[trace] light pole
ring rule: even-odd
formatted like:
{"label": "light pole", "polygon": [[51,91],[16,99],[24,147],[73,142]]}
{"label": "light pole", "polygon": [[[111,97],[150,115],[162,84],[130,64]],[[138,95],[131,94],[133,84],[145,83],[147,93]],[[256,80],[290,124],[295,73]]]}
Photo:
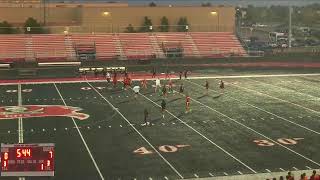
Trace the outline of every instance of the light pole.
{"label": "light pole", "polygon": [[109,24],[109,27],[111,27],[111,33],[113,33],[113,26],[111,13],[107,11],[106,11],[102,13],[103,16],[107,18],[110,18],[110,22],[111,26]]}
{"label": "light pole", "polygon": [[220,24],[219,20],[220,22],[219,13],[216,11],[212,11],[211,14],[212,16],[217,17],[218,29],[217,27],[218,31],[218,33],[220,28]]}

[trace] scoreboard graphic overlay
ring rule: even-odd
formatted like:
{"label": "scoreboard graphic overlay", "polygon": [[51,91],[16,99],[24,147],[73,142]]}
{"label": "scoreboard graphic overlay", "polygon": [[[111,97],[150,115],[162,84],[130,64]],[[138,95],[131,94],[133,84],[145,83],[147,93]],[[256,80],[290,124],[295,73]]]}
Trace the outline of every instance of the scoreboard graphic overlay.
{"label": "scoreboard graphic overlay", "polygon": [[54,147],[54,143],[40,143],[38,144],[1,144],[1,176],[21,176],[19,177],[28,176],[54,176],[54,172],[55,168],[54,161],[55,154]]}

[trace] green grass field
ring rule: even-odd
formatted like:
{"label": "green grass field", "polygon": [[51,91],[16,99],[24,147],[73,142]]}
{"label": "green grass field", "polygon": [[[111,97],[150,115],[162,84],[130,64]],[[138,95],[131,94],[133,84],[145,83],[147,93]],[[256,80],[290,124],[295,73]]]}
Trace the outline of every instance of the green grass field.
{"label": "green grass field", "polygon": [[[309,76],[255,77],[224,77],[225,87],[224,95],[220,94],[219,79],[213,77],[224,75],[222,71],[205,74],[199,71],[195,73],[202,77],[185,80],[174,80],[175,91],[182,82],[185,88],[184,94],[170,93],[165,99],[167,103],[167,110],[163,119],[159,105],[163,97],[153,91],[154,81],[148,81],[148,89],[142,89],[136,100],[131,89],[123,90],[121,83],[115,88],[105,82],[60,83],[52,84],[22,84],[22,105],[55,105],[79,107],[83,110],[77,112],[88,114],[89,118],[82,120],[65,116],[31,117],[23,119],[24,135],[24,143],[56,143],[56,164],[55,177],[50,179],[64,180],[77,179],[85,180],[104,179],[138,179],[172,179],[225,176],[295,170],[315,169],[320,167],[319,139],[320,131],[320,75]],[[18,123],[17,119],[0,119],[0,143],[18,143],[17,127]],[[1,106],[18,106],[18,85],[0,85],[0,98]],[[189,94],[191,98],[191,112],[185,114],[185,94]],[[148,108],[151,126],[142,126],[145,108]],[[228,72],[228,75],[257,75],[256,71],[250,72]],[[280,74],[281,70],[259,73],[262,74]],[[210,87],[207,95],[204,86],[207,79]],[[25,179],[48,179],[39,177]],[[163,80],[162,84],[167,82]]]}

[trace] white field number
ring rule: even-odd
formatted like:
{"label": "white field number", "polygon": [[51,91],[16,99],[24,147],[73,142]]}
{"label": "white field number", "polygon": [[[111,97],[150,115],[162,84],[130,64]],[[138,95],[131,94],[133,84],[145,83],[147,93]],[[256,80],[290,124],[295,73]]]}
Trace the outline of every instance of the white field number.
{"label": "white field number", "polygon": [[[174,153],[178,151],[180,147],[181,148],[188,147],[191,145],[163,145],[158,147],[158,150],[164,153]],[[133,153],[141,155],[153,154],[154,152],[153,150],[149,150],[145,147],[141,147],[133,151]]]}
{"label": "white field number", "polygon": [[[6,93],[17,93],[18,91],[19,90],[13,89],[9,90],[11,89],[7,90],[6,89]],[[20,91],[25,92],[32,92],[32,89],[23,89]]]}
{"label": "white field number", "polygon": [[[279,143],[285,145],[294,145],[298,144],[298,140],[301,140],[305,138],[280,138],[276,140]],[[271,142],[268,140],[256,140],[252,141],[257,144],[255,145],[261,146],[265,146],[263,147],[269,146],[273,146],[276,144],[272,142]]]}

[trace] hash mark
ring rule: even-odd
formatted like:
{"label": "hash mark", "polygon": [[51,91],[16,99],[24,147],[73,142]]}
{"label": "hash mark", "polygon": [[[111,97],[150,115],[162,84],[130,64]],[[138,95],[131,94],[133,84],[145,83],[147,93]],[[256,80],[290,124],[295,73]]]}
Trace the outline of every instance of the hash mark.
{"label": "hash mark", "polygon": [[164,176],[164,179],[169,180],[167,176]]}
{"label": "hash mark", "polygon": [[241,175],[242,175],[244,174],[240,171],[236,171]]}
{"label": "hash mark", "polygon": [[294,167],[292,168],[295,170],[300,170],[298,168]]}
{"label": "hash mark", "polygon": [[279,168],[280,170],[284,172],[285,170],[283,168]]}
{"label": "hash mark", "polygon": [[45,130],[46,129],[42,129],[43,133]]}
{"label": "hash mark", "polygon": [[222,173],[226,176],[228,176],[228,174],[226,172]]}
{"label": "hash mark", "polygon": [[111,125],[108,127],[111,128]]}
{"label": "hash mark", "polygon": [[211,173],[208,174],[212,177],[215,176]]}
{"label": "hash mark", "polygon": [[65,128],[66,131],[68,128]]}
{"label": "hash mark", "polygon": [[197,178],[198,178],[200,177],[196,174],[193,175]]}
{"label": "hash mark", "polygon": [[12,132],[10,131],[9,129],[8,133]]}
{"label": "hash mark", "polygon": [[101,126],[98,126],[98,128],[101,128]]}
{"label": "hash mark", "polygon": [[150,178],[149,176],[149,180],[152,180],[151,176]]}
{"label": "hash mark", "polygon": [[268,172],[270,173],[272,172],[268,169],[264,169]]}
{"label": "hash mark", "polygon": [[119,126],[122,128],[122,125]]}
{"label": "hash mark", "polygon": [[307,166],[306,166],[309,170],[312,169],[311,167]]}

